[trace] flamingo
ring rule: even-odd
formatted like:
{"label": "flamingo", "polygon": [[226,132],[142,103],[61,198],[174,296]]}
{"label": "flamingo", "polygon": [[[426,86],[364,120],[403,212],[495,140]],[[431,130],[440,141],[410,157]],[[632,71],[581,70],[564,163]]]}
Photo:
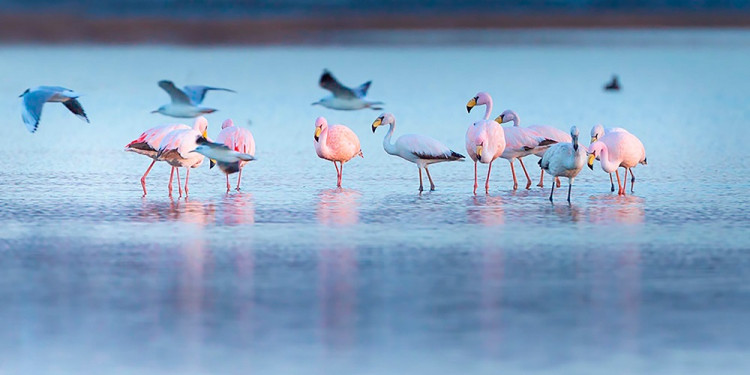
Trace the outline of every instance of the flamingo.
{"label": "flamingo", "polygon": [[[525,128],[527,128],[534,131],[544,138],[555,141],[557,143],[570,143],[572,139],[568,133],[554,127],[545,125],[531,125]],[[495,120],[499,123],[512,122],[514,126],[520,126],[521,121],[519,116],[514,110],[506,110]],[[538,147],[531,151],[535,155],[541,158],[549,147]],[[540,181],[536,186],[543,187],[543,180],[544,170],[541,168]],[[558,189],[561,185],[559,178],[555,178]],[[526,172],[522,159],[518,158],[524,168],[524,172]]]}
{"label": "flamingo", "polygon": [[[606,134],[613,132],[627,132],[627,130],[618,127],[610,128],[605,128],[600,124],[598,124],[592,127],[590,145],[595,142]],[[612,173],[609,173],[610,180],[611,184],[611,192],[615,191]],[[597,156],[597,160],[599,159]]]}
{"label": "flamingo", "polygon": [[480,92],[468,102],[466,108],[469,113],[474,106],[481,105],[486,105],[485,115],[483,119],[473,123],[467,130],[465,139],[465,143],[468,155],[474,162],[474,194],[476,194],[477,185],[477,162],[485,163],[489,164],[485,186],[485,192],[488,193],[489,189],[489,181],[491,170],[492,162],[496,159],[501,156],[505,149],[506,144],[505,135],[502,126],[496,122],[489,119],[492,108],[492,98],[487,92]]}
{"label": "flamingo", "polygon": [[[333,125],[329,127],[327,121],[324,117],[318,117],[315,123],[314,144],[317,155],[321,158],[327,160],[332,161],[337,171],[337,187],[341,187],[343,171],[343,164],[356,156],[363,157],[359,140],[355,133],[350,129],[343,125]],[[336,163],[340,162],[340,169]]]}
{"label": "flamingo", "polygon": [[43,105],[47,102],[61,102],[71,112],[89,124],[89,120],[83,108],[78,100],[79,94],[69,89],[56,86],[40,86],[33,89],[26,89],[19,97],[23,98],[23,103],[22,118],[29,132],[34,133],[37,129],[41,116]]}
{"label": "flamingo", "polygon": [[[631,171],[631,194],[634,190],[634,186],[635,178],[631,169],[639,164],[647,164],[645,149],[641,141],[635,136],[628,132],[616,131],[605,135],[589,146],[588,155],[588,165],[593,171],[593,165],[594,159],[599,158],[602,169],[606,172],[610,173],[614,172],[617,178],[618,184],[618,195],[625,195],[628,171]],[[618,170],[619,166],[625,168],[624,180],[621,186]]]}
{"label": "flamingo", "polygon": [[[190,168],[197,168],[202,164],[204,157],[202,154],[193,152],[198,145],[198,141],[201,137],[207,139],[207,129],[208,123],[205,117],[199,116],[195,122],[193,128],[187,129],[177,129],[170,132],[164,137],[160,143],[159,150],[156,156],[176,168],[183,167],[187,169],[184,187],[185,195],[189,195],[188,186],[189,174]],[[180,182],[178,173],[178,186]]]}
{"label": "flamingo", "polygon": [[438,141],[428,136],[413,134],[402,135],[397,139],[395,144],[391,143],[391,139],[395,128],[395,117],[390,113],[383,113],[372,123],[372,130],[374,134],[377,127],[385,125],[391,125],[383,140],[383,146],[385,151],[389,154],[400,157],[410,162],[415,163],[418,167],[420,183],[419,192],[423,192],[422,169],[424,169],[430,182],[430,190],[434,192],[435,188],[427,165],[441,162],[463,160],[464,156],[453,151]]}
{"label": "flamingo", "polygon": [[[560,176],[569,178],[569,184],[568,195],[567,202],[571,203],[571,193],[573,181],[585,164],[586,156],[586,149],[578,143],[579,132],[576,126],[572,126],[570,132],[572,143],[557,143],[548,148],[542,157],[539,161],[540,167],[556,178]],[[549,199],[553,203],[553,195],[555,187],[555,183],[553,182]]]}
{"label": "flamingo", "polygon": [[[226,119],[222,125],[222,129],[217,137],[217,142],[225,145],[234,151],[255,156],[255,142],[252,134],[248,129],[234,126],[232,119]],[[235,170],[235,166],[230,166],[230,164],[220,163],[218,167],[226,174],[227,182],[227,193],[231,188],[229,182],[229,174],[234,172],[227,172],[230,170]],[[236,191],[240,191],[240,184],[242,172],[242,168],[249,162],[242,160],[237,167],[239,170]]]}
{"label": "flamingo", "polygon": [[[160,143],[165,136],[171,131],[181,129],[190,129],[189,126],[182,124],[169,124],[152,128],[145,131],[136,139],[125,146],[125,151],[133,152],[150,157],[152,161],[144,174],[140,179],[143,191],[144,198],[147,193],[145,181],[147,176],[150,172],[155,162],[161,160],[157,156]],[[170,196],[171,194],[173,177],[175,170],[174,165],[171,169],[169,187]],[[181,195],[181,188],[178,176],[178,186]]]}

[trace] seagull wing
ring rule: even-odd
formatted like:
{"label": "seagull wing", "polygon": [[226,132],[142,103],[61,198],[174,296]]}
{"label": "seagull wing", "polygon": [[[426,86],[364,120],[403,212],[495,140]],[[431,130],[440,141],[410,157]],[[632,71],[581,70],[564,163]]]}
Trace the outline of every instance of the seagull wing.
{"label": "seagull wing", "polygon": [[164,80],[158,82],[159,87],[165,90],[170,96],[173,104],[182,104],[193,105],[191,100],[186,93],[176,87],[172,81]]}
{"label": "seagull wing", "polygon": [[323,88],[329,91],[336,97],[344,99],[353,99],[359,97],[355,91],[341,84],[328,70],[324,70],[324,71],[320,78],[319,85]]}
{"label": "seagull wing", "polygon": [[90,123],[90,122],[83,108],[77,99],[72,98],[62,103],[69,109],[69,110],[80,118],[84,120],[88,123]]}
{"label": "seagull wing", "polygon": [[218,91],[225,91],[229,92],[236,93],[236,91],[230,89],[198,85],[189,85],[184,87],[182,91],[189,97],[193,104],[197,105],[202,103],[204,99],[207,92],[211,90]]}
{"label": "seagull wing", "polygon": [[32,133],[36,131],[39,123],[44,103],[56,93],[44,90],[39,90],[37,91],[33,91],[28,93],[23,96],[23,101],[22,118],[28,130]]}

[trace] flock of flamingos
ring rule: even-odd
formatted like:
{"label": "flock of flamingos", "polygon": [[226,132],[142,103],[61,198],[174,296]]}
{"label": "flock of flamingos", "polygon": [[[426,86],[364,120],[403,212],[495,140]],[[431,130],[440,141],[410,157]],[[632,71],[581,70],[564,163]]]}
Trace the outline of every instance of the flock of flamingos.
{"label": "flock of flamingos", "polygon": [[[579,144],[579,131],[574,125],[568,134],[554,127],[539,125],[520,127],[520,117],[513,111],[507,110],[491,121],[492,99],[488,93],[480,92],[468,101],[466,108],[469,113],[474,107],[485,105],[484,118],[468,126],[465,139],[466,152],[474,162],[474,195],[478,189],[477,163],[489,164],[484,187],[488,193],[492,163],[500,157],[509,161],[514,182],[514,189],[519,188],[513,162],[518,159],[527,180],[527,190],[532,183],[522,159],[532,154],[538,156],[542,172],[538,186],[543,187],[544,171],[554,177],[549,199],[553,201],[555,186],[560,187],[559,177],[568,177],[568,191],[567,200],[570,204],[573,181],[586,163],[593,170],[594,160],[600,160],[601,168],[610,175],[611,191],[615,190],[612,172],[616,175],[619,196],[626,194],[628,172],[631,178],[631,193],[635,180],[632,168],[647,161],[644,146],[638,138],[623,128],[604,128],[598,124],[591,129],[591,143],[587,146]],[[216,164],[226,176],[227,193],[232,189],[228,175],[239,172],[235,190],[239,190],[243,167],[255,157],[255,142],[251,132],[226,119],[215,142],[207,136],[208,123],[203,114],[212,113],[215,109],[200,106],[207,92],[213,90],[233,91],[228,89],[205,86],[187,86],[178,89],[171,81],[160,81],[158,85],[170,95],[171,102],[152,112],[180,118],[197,118],[193,126],[174,124],[158,126],[147,130],[126,146],[125,150],[148,156],[153,160],[140,180],[146,196],[146,178],[156,161],[165,161],[172,166],[168,188],[171,197],[174,173],[177,173],[178,193],[188,196],[189,169],[198,167],[208,158],[212,169]],[[373,133],[381,126],[390,126],[383,140],[383,148],[389,154],[400,157],[418,166],[420,184],[419,191],[423,191],[422,170],[426,172],[432,190],[436,189],[428,168],[432,164],[466,159],[465,157],[428,136],[413,134],[402,135],[392,142],[396,118],[390,113],[382,113],[372,124]],[[358,156],[363,156],[358,138],[352,130],[343,125],[330,125],[323,116],[315,120],[314,141],[315,151],[320,158],[333,162],[337,172],[337,188],[342,186],[343,164]],[[22,117],[29,131],[34,132],[38,126],[43,104],[47,102],[61,102],[72,112],[88,122],[87,116],[77,99],[79,94],[61,87],[41,86],[22,93],[24,105]],[[345,87],[326,70],[320,78],[319,85],[332,94],[312,104],[340,110],[353,110],[367,108],[380,110],[383,103],[365,100],[371,81],[355,88]],[[187,168],[183,186],[179,175],[179,168]],[[618,170],[624,167],[624,177],[621,181]],[[513,122],[513,126],[503,127],[502,123]]]}

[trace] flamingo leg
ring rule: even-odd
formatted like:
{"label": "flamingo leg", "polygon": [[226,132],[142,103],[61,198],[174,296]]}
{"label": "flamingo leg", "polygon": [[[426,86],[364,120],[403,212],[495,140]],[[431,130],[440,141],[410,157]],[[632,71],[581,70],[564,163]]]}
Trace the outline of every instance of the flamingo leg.
{"label": "flamingo leg", "polygon": [[423,190],[423,184],[422,171],[421,167],[418,167],[419,175],[420,184],[419,188],[419,192],[422,192]]}
{"label": "flamingo leg", "polygon": [[226,176],[226,181],[227,193],[229,193],[231,189],[231,186],[229,180],[229,174],[225,174]]}
{"label": "flamingo leg", "polygon": [[242,172],[242,169],[239,170],[239,171],[237,183],[236,191],[240,191],[240,184]]}
{"label": "flamingo leg", "polygon": [[543,181],[544,171],[542,168],[541,171],[540,180],[537,186],[539,187],[543,187],[544,186]]}
{"label": "flamingo leg", "polygon": [[473,192],[475,196],[478,185],[477,180],[477,161],[475,161],[474,164],[474,187]]}
{"label": "flamingo leg", "polygon": [[625,172],[624,173],[623,183],[622,194],[625,195],[626,189],[627,180],[628,168],[624,168]]}
{"label": "flamingo leg", "polygon": [[611,185],[611,192],[614,192],[615,188],[614,187],[614,183],[613,178],[611,173],[609,174]]}
{"label": "flamingo leg", "polygon": [[180,179],[179,168],[177,167],[175,167],[176,172],[177,176],[178,189],[179,193],[179,197],[182,197],[182,187]]}
{"label": "flamingo leg", "polygon": [[619,173],[618,169],[617,171],[616,169],[615,173],[618,183],[618,195],[621,195],[622,187],[621,188],[621,183]]}
{"label": "flamingo leg", "polygon": [[424,168],[427,174],[428,178],[430,182],[430,186],[431,186],[430,190],[433,191],[435,190],[435,186],[431,177],[429,170],[427,166],[424,167],[426,168]]}
{"label": "flamingo leg", "polygon": [[485,192],[488,193],[489,189],[489,184],[491,169],[493,160],[491,161],[490,161],[488,170],[487,177],[485,185]]}
{"label": "flamingo leg", "polygon": [[527,171],[523,162],[521,158],[519,158],[520,166],[521,164],[524,173],[527,179],[527,182],[526,189],[529,189],[532,183],[532,182]]}
{"label": "flamingo leg", "polygon": [[568,200],[567,198],[569,204],[571,204],[571,194],[573,179],[569,179]]}
{"label": "flamingo leg", "polygon": [[186,168],[186,177],[184,187],[185,195],[187,198],[188,194],[188,183],[189,175],[190,167]]}
{"label": "flamingo leg", "polygon": [[555,181],[557,189],[558,188],[562,187],[561,186],[561,182],[559,178],[560,177],[555,177],[554,181]]}
{"label": "flamingo leg", "polygon": [[631,193],[635,192],[634,191],[634,187],[635,179],[634,175],[632,171],[632,169],[628,168],[629,172],[630,170],[631,178]]}
{"label": "flamingo leg", "polygon": [[173,185],[172,187],[174,173],[175,171],[175,167],[171,167],[171,170],[169,183],[168,188],[170,198],[172,195]]}
{"label": "flamingo leg", "polygon": [[145,181],[146,177],[149,173],[156,161],[154,159],[140,180],[142,185],[143,193],[144,198],[147,194]]}
{"label": "flamingo leg", "polygon": [[555,182],[553,177],[553,182],[551,186],[551,190],[549,198],[550,202],[553,202],[553,195],[555,187]]}
{"label": "flamingo leg", "polygon": [[342,184],[343,174],[343,162],[339,162],[340,164],[340,170],[338,182],[338,187],[340,188]]}
{"label": "flamingo leg", "polygon": [[340,187],[341,181],[341,173],[340,173],[338,165],[337,166],[336,161],[333,161],[333,163],[336,169],[337,173],[337,187]]}
{"label": "flamingo leg", "polygon": [[517,180],[517,178],[514,169],[513,161],[511,158],[510,163],[510,165],[512,173],[513,180],[514,182],[513,186],[513,190],[517,190],[518,185]]}

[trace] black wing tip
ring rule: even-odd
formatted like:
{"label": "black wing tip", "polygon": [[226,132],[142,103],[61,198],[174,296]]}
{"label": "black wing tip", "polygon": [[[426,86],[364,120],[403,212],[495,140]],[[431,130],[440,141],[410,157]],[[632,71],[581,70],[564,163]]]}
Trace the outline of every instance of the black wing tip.
{"label": "black wing tip", "polygon": [[461,154],[455,152],[451,150],[451,157],[455,158],[456,159],[465,159],[465,156]]}
{"label": "black wing tip", "polygon": [[545,146],[554,144],[558,143],[557,141],[550,139],[545,139],[539,143],[539,146]]}

